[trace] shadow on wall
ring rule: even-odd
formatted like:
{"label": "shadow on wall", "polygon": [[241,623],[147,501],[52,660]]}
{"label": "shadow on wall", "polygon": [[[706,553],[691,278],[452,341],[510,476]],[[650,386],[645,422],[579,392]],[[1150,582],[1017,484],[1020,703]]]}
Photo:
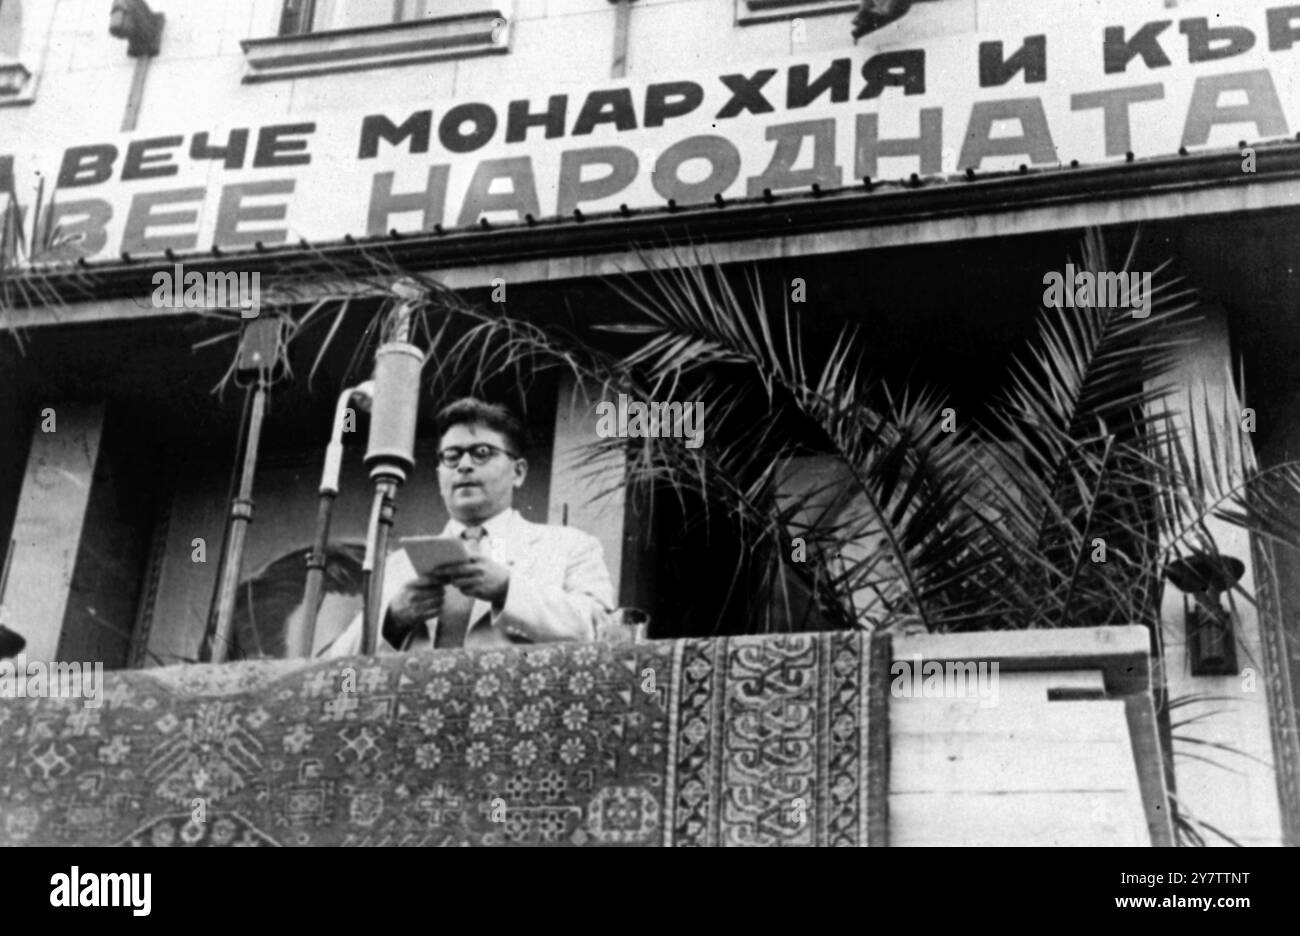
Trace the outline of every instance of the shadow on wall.
{"label": "shadow on wall", "polygon": [[[289,634],[304,625],[303,593],[310,547],[302,547],[276,558],[260,571],[241,582],[233,619],[234,644],[229,659],[284,658]],[[312,648],[313,656],[335,639],[362,609],[362,567],[365,545],[358,543],[336,543],[327,547],[322,597]]]}

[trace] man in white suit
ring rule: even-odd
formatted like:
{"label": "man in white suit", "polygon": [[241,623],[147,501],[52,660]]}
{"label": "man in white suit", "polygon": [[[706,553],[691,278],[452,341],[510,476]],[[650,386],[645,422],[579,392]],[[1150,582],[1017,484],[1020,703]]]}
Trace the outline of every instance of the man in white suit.
{"label": "man in white suit", "polygon": [[[442,534],[467,539],[471,560],[439,566],[426,576],[418,573],[403,550],[390,554],[385,567],[384,616],[378,653],[432,647],[481,649],[522,643],[594,640],[597,625],[613,606],[612,586],[599,540],[574,528],[530,523],[512,508],[513,493],[524,481],[528,465],[522,455],[523,428],[507,409],[467,398],[448,405],[438,414],[440,491],[451,517]],[[362,623],[359,615],[323,654],[332,658],[360,653]]]}

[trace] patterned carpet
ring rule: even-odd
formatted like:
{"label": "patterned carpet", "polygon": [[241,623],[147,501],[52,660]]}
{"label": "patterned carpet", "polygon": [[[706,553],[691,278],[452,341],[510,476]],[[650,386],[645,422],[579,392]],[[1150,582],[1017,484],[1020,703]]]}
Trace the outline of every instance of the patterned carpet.
{"label": "patterned carpet", "polygon": [[885,845],[886,830],[888,643],[858,634],[823,634],[623,644],[554,645],[496,652],[433,652],[321,662],[279,661],[105,673],[103,706],[87,708],[80,699],[0,699],[0,844],[261,845],[613,844],[618,845]]}

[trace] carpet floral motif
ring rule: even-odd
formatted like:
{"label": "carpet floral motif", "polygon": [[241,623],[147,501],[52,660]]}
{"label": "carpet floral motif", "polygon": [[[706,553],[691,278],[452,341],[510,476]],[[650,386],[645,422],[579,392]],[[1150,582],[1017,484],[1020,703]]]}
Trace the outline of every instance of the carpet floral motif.
{"label": "carpet floral motif", "polygon": [[636,645],[549,645],[488,652],[444,651],[314,662],[274,661],[108,673],[103,707],[88,710],[79,699],[0,699],[0,844],[108,844],[174,846],[553,844],[664,845],[881,844],[884,836],[884,655],[866,634],[825,634],[659,641]]}

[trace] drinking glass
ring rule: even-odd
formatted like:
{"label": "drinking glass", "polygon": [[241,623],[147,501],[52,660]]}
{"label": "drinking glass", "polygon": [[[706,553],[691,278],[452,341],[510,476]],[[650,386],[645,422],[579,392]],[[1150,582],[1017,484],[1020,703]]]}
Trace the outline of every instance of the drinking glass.
{"label": "drinking glass", "polygon": [[601,642],[614,643],[640,643],[645,641],[650,618],[649,614],[640,608],[624,607],[617,609],[609,615],[600,628],[597,637]]}

